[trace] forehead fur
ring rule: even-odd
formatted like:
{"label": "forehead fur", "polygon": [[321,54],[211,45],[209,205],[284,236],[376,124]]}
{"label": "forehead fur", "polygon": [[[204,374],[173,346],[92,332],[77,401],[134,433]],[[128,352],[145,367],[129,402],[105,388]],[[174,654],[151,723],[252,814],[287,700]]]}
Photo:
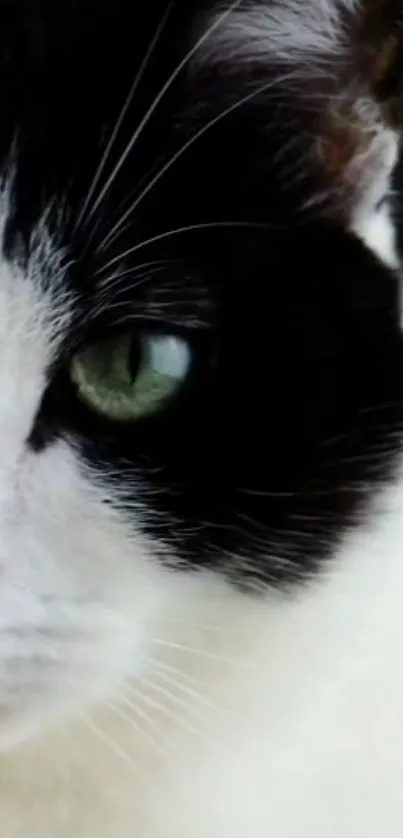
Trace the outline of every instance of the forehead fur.
{"label": "forehead fur", "polygon": [[343,31],[343,23],[345,16],[357,12],[360,4],[358,0],[324,0],[320,3],[315,0],[251,0],[251,2],[238,3],[226,20],[225,25],[215,30],[206,47],[213,54],[217,48],[227,50],[230,56],[249,60],[259,58],[274,58],[288,64],[297,60],[304,61],[313,59],[339,50]]}

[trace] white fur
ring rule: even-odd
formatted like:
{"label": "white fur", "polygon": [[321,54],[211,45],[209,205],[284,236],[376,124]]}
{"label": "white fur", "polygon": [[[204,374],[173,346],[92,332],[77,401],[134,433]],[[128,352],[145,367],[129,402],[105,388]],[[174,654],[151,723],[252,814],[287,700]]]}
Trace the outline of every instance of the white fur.
{"label": "white fur", "polygon": [[398,137],[389,129],[380,130],[366,153],[353,162],[349,172],[349,178],[355,177],[360,186],[359,194],[350,223],[351,228],[376,254],[382,261],[394,270],[399,269],[399,259],[397,251],[396,233],[393,221],[391,185],[392,175],[398,160],[399,144]]}
{"label": "white fur", "polygon": [[[312,63],[324,59],[331,60],[332,56],[337,55],[343,46],[345,33],[343,29],[342,15],[348,12],[353,12],[361,6],[360,0],[255,0],[255,2],[241,3],[225,18],[224,25],[216,27],[204,45],[204,56],[213,59],[226,53],[228,58],[248,60],[264,59],[275,60],[287,65],[298,65],[312,73]],[[215,20],[219,18],[220,11],[216,11]]]}
{"label": "white fur", "polygon": [[[60,255],[41,224],[32,243],[32,256],[27,270],[4,261],[0,265],[0,826],[2,838],[249,838],[380,838],[399,838],[403,833],[403,618],[403,463],[393,485],[383,491],[362,528],[347,536],[321,577],[287,596],[269,592],[259,598],[238,593],[214,574],[185,575],[165,569],[154,559],[155,545],[140,535],[113,504],[115,499],[83,464],[69,438],[34,454],[25,443],[46,387],[46,372],[70,317],[71,302],[54,278],[64,276]],[[376,214],[375,202],[388,191],[395,150],[389,138],[379,150],[376,167],[370,167],[368,191],[362,189],[351,227],[389,264],[396,264],[393,228],[387,208]],[[298,32],[291,17],[287,43],[298,36],[306,51],[318,45],[314,14],[310,48],[307,28]],[[332,21],[332,3],[310,4]],[[8,209],[6,192],[0,208],[3,226]],[[290,3],[290,14],[302,6]]]}
{"label": "white fur", "polygon": [[189,576],[166,570],[153,560],[153,545],[134,533],[121,513],[104,504],[107,492],[82,465],[73,445],[66,440],[34,454],[24,444],[45,387],[44,372],[69,316],[69,298],[58,302],[41,282],[53,249],[43,245],[34,251],[27,277],[5,262],[0,269],[0,377],[2,398],[0,418],[0,824],[5,838],[184,838],[315,838],[400,837],[403,830],[403,668],[400,663],[403,634],[403,474],[378,500],[365,526],[347,537],[322,577],[287,597],[270,592],[258,599],[236,592],[212,573]]}
{"label": "white fur", "polygon": [[371,248],[385,264],[394,270],[399,269],[399,261],[397,252],[396,237],[394,226],[391,217],[391,210],[389,205],[386,203],[380,207],[378,211],[372,212],[359,219],[354,228],[357,233]]}
{"label": "white fur", "polygon": [[[401,666],[403,574],[401,551],[403,536],[403,481],[384,495],[370,524],[345,541],[324,577],[288,599],[271,594],[259,601],[234,592],[213,577],[174,581],[166,594],[166,613],[152,625],[152,634],[167,643],[188,645],[192,653],[150,643],[146,653],[161,662],[144,667],[144,681],[133,682],[145,698],[116,699],[113,707],[92,715],[89,722],[53,735],[0,760],[0,806],[2,829],[17,838],[66,838],[73,834],[80,838],[131,838],[137,834],[144,838],[260,838],[314,838],[364,835],[368,838],[399,838],[403,829],[402,777],[403,773],[403,671]],[[169,677],[178,682],[176,690],[169,685]],[[164,690],[178,697],[167,701]]]}
{"label": "white fur", "polygon": [[[71,300],[63,290],[61,256],[51,244],[44,224],[40,224],[31,240],[31,257],[26,268],[3,260],[0,266],[0,680],[0,748],[11,747],[44,722],[82,705],[84,697],[96,699],[109,691],[111,684],[133,674],[132,659],[143,634],[146,620],[153,613],[163,588],[160,570],[139,534],[133,533],[110,503],[109,495],[84,466],[70,441],[62,440],[40,453],[32,451],[26,444],[46,388],[48,370],[70,318]],[[8,212],[7,191],[2,191],[0,237]]]}

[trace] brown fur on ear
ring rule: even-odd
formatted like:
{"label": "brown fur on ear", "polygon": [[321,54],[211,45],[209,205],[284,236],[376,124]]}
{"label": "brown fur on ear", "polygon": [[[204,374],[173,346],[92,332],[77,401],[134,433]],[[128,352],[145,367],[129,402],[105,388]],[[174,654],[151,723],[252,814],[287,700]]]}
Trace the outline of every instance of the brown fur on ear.
{"label": "brown fur on ear", "polygon": [[364,0],[362,20],[358,28],[357,44],[360,56],[363,60],[362,71],[371,80],[380,99],[387,99],[391,96],[395,96],[398,90],[403,88],[403,80],[395,73],[396,65],[402,60],[403,20],[403,10],[400,0]]}
{"label": "brown fur on ear", "polygon": [[319,166],[331,199],[330,204],[333,212],[349,216],[360,193],[366,189],[365,180],[369,171],[381,170],[394,134],[400,134],[403,126],[403,10],[400,0],[364,0],[355,7],[345,9],[340,18],[341,49],[335,55],[324,89],[325,106],[318,116],[314,158]]}
{"label": "brown fur on ear", "polygon": [[[200,59],[201,66],[232,78],[250,76],[254,84],[272,78],[271,91],[258,100],[266,105],[274,134],[277,119],[281,118],[278,157],[286,173],[291,170],[298,154],[299,173],[304,167],[311,196],[306,205],[318,206],[344,225],[351,226],[351,220],[364,205],[375,206],[387,191],[390,175],[395,163],[403,119],[403,0],[240,0],[221,27],[217,27]],[[293,134],[288,147],[286,132],[288,120]],[[270,110],[270,96],[274,106]]]}

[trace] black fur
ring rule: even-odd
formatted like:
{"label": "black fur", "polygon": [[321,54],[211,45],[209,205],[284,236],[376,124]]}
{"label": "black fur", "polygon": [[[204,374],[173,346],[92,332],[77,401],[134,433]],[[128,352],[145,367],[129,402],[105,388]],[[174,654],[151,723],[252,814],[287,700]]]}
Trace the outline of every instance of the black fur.
{"label": "black fur", "polygon": [[[61,434],[72,434],[88,460],[144,507],[142,526],[158,540],[172,544],[174,560],[221,569],[238,583],[289,583],[315,571],[347,527],[359,520],[378,485],[391,475],[403,413],[403,362],[399,318],[399,280],[336,220],[302,208],[317,188],[321,175],[305,167],[303,134],[288,156],[279,154],[296,130],[290,114],[302,119],[297,94],[275,84],[278,68],[241,66],[235,74],[215,66],[187,64],[164,95],[90,222],[79,217],[92,180],[153,34],[167,9],[167,2],[77,0],[55,4],[54,0],[2,0],[0,14],[0,151],[6,168],[13,148],[18,160],[13,213],[6,240],[7,254],[26,248],[35,222],[51,200],[50,222],[66,250],[68,282],[77,295],[76,315],[57,366],[49,372],[49,385],[30,442],[38,451]],[[69,359],[78,346],[123,329],[151,329],[186,335],[193,349],[193,366],[185,388],[166,410],[153,418],[128,425],[111,423],[91,413],[77,398],[66,371]],[[133,97],[93,199],[102,189],[154,98],[197,38],[195,21],[214,4],[176,1]],[[118,238],[102,251],[102,241],[158,171],[186,143],[190,144],[126,218]],[[161,264],[146,281],[135,282],[138,265],[156,260]],[[118,268],[126,273],[108,290],[105,281]],[[135,251],[120,260],[119,255],[135,247]]]}

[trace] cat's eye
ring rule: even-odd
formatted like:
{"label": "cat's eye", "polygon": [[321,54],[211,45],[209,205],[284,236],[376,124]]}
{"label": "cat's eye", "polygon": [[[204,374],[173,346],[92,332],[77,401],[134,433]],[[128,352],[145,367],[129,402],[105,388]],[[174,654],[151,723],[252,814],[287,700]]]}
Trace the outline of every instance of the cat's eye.
{"label": "cat's eye", "polygon": [[105,340],[84,349],[75,356],[71,364],[70,375],[81,400],[94,410],[108,418],[117,421],[132,421],[157,413],[178,392],[189,371],[191,360],[190,348],[186,341],[178,337],[146,333],[138,335],[127,333],[116,338]]}

